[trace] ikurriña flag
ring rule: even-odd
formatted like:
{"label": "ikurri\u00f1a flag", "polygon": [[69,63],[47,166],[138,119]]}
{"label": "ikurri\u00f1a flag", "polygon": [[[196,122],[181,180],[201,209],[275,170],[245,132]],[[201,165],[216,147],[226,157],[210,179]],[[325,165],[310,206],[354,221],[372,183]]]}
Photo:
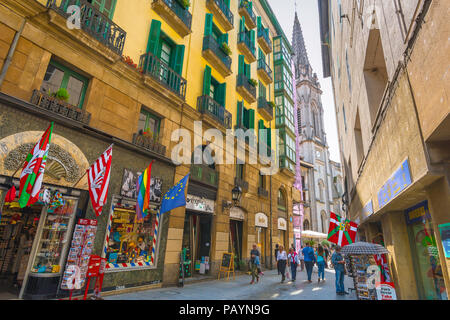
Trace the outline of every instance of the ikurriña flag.
{"label": "ikurri\u00f1a flag", "polygon": [[21,208],[31,205],[37,201],[39,197],[39,193],[42,185],[48,154],[53,127],[53,121],[27,156],[23,168],[20,178],[20,185],[19,204]]}
{"label": "ikurri\u00f1a flag", "polygon": [[341,216],[338,215],[330,211],[330,218],[329,231],[327,239],[331,242],[341,246],[341,247],[355,242],[358,224],[347,219],[346,218],[343,222]]}
{"label": "ikurri\u00f1a flag", "polygon": [[106,201],[107,197],[110,178],[110,174],[112,157],[112,149],[113,145],[111,145],[91,166],[88,170],[88,180],[89,192],[92,204],[95,212],[98,217],[102,213],[102,209]]}

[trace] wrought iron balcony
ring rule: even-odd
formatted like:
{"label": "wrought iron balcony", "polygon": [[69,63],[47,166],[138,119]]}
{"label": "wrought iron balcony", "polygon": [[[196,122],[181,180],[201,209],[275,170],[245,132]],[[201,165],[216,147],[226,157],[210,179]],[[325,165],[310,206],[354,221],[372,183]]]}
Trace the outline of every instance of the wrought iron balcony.
{"label": "wrought iron balcony", "polygon": [[269,84],[273,82],[272,71],[269,66],[264,60],[265,59],[259,59],[257,63],[257,72],[258,74],[266,84]]}
{"label": "wrought iron balcony", "polygon": [[156,141],[156,139],[149,135],[143,134],[142,131],[134,134],[132,143],[138,146],[148,150],[152,151],[161,155],[165,156],[166,150],[166,146],[163,145]]}
{"label": "wrought iron balcony", "polygon": [[221,75],[225,77],[230,75],[232,73],[231,68],[231,64],[232,60],[231,57],[226,54],[221,47],[221,45],[215,40],[213,36],[208,35],[203,38],[203,48],[202,53],[205,58],[221,73]]}
{"label": "wrought iron balcony", "polygon": [[248,0],[240,0],[239,7],[239,14],[244,17],[245,17],[245,22],[248,28],[253,30],[256,26],[256,16],[255,14],[250,7],[249,2]]}
{"label": "wrought iron balcony", "polygon": [[140,57],[139,68],[142,68],[144,75],[147,75],[157,81],[166,88],[171,91],[178,95],[181,99],[185,100],[186,91],[186,87],[187,81],[165,63],[151,53],[144,54]]}
{"label": "wrought iron balcony", "polygon": [[248,78],[243,74],[239,74],[237,77],[237,87],[236,89],[239,94],[246,100],[250,103],[256,102],[256,87],[254,86],[250,83]]}
{"label": "wrought iron balcony", "polygon": [[216,102],[214,99],[209,96],[206,95],[198,97],[197,104],[198,111],[204,114],[207,114],[217,121],[223,126],[227,129],[231,129],[232,117],[231,113],[226,110],[225,107]]}
{"label": "wrought iron balcony", "polygon": [[235,186],[237,186],[241,187],[243,193],[244,192],[248,192],[249,183],[248,182],[237,177],[235,177]]}
{"label": "wrought iron balcony", "polygon": [[266,121],[271,121],[273,118],[273,106],[267,101],[265,97],[259,97],[258,100],[258,112],[263,116]]}
{"label": "wrought iron balcony", "polygon": [[218,171],[212,168],[207,165],[201,164],[192,164],[190,168],[190,179],[194,181],[202,183],[212,187],[216,189],[218,188],[219,175]]}
{"label": "wrought iron balcony", "polygon": [[258,187],[258,195],[263,198],[268,198],[269,195],[268,190],[264,189],[265,188]]}
{"label": "wrought iron balcony", "polygon": [[50,112],[64,117],[74,121],[82,123],[88,125],[91,118],[91,114],[82,109],[65,102],[53,97],[42,91],[38,90],[34,90],[31,99],[31,103],[42,109],[44,109]]}
{"label": "wrought iron balcony", "polygon": [[251,63],[255,61],[256,61],[256,53],[255,55],[256,50],[255,43],[251,41],[249,34],[249,33],[244,32],[240,32],[239,34],[238,32],[238,48],[244,55],[247,60]]}
{"label": "wrought iron balcony", "polygon": [[126,32],[86,0],[61,0],[58,6],[56,0],[48,0],[47,7],[53,9],[64,17],[68,17],[67,8],[72,5],[80,6],[80,25],[82,29],[94,38],[116,53],[122,55],[123,50],[126,37]]}
{"label": "wrought iron balcony", "polygon": [[226,4],[224,0],[206,0],[206,6],[213,14],[216,19],[217,19],[224,29],[224,30],[228,32],[234,28],[234,16],[230,9]]}
{"label": "wrought iron balcony", "polygon": [[269,29],[267,28],[259,28],[257,32],[258,42],[263,51],[267,54],[272,52],[272,42],[269,35]]}
{"label": "wrought iron balcony", "polygon": [[166,20],[166,21],[180,36],[184,37],[191,33],[192,15],[187,8],[183,7],[177,0],[153,0],[152,5],[152,9]]}

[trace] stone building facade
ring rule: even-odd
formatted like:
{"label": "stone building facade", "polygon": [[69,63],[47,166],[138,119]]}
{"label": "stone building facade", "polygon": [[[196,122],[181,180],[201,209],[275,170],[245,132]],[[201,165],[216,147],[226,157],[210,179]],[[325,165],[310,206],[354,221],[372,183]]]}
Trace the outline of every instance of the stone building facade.
{"label": "stone building facade", "polygon": [[450,137],[450,115],[448,69],[450,54],[448,17],[449,3],[444,1],[404,1],[399,7],[397,3],[376,0],[368,1],[335,1],[319,0],[319,6],[324,76],[332,79],[336,109],[341,155],[345,176],[346,200],[348,204],[347,217],[359,223],[358,234],[360,240],[381,243],[388,249],[391,273],[399,299],[448,299],[450,289],[448,251],[443,245],[443,237],[447,232],[450,216],[448,208],[450,203],[449,155]]}

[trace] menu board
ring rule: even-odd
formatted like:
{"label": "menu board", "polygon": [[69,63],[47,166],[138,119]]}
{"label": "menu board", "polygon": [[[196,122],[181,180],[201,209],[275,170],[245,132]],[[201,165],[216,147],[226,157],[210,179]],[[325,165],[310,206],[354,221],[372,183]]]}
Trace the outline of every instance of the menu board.
{"label": "menu board", "polygon": [[375,285],[373,288],[370,285],[372,274],[368,274],[368,267],[375,265],[376,267],[376,263],[373,255],[352,255],[351,258],[351,272],[354,279],[355,289],[359,300],[377,300],[377,295]]}
{"label": "menu board", "polygon": [[66,267],[61,284],[61,288],[66,290],[77,289],[81,289],[84,285],[85,280],[94,243],[97,227],[97,220],[80,219],[75,228],[67,260]]}

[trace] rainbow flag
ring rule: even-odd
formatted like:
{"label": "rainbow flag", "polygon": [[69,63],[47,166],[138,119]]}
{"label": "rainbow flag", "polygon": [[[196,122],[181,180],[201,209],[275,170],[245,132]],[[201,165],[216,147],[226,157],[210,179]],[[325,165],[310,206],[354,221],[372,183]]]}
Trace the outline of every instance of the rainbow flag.
{"label": "rainbow flag", "polygon": [[138,220],[141,221],[147,216],[149,208],[150,200],[150,194],[151,174],[151,170],[154,159],[149,165],[147,169],[139,176],[138,181],[137,198],[137,202],[136,211]]}

